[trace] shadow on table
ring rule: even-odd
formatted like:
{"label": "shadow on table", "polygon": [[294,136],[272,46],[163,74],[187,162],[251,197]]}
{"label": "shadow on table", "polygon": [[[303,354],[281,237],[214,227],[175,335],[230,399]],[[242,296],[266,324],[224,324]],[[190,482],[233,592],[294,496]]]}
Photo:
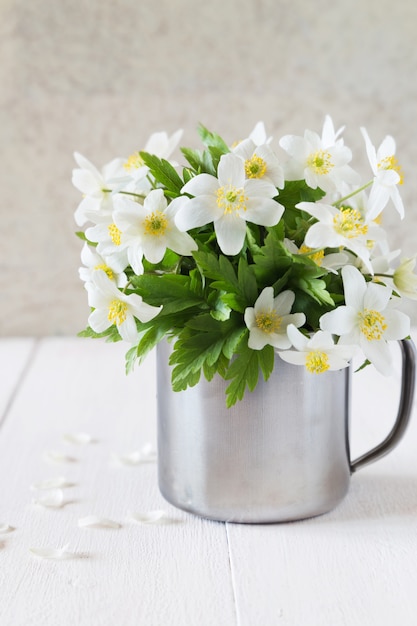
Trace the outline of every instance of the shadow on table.
{"label": "shadow on table", "polygon": [[408,518],[417,519],[417,476],[413,475],[407,476],[396,476],[364,474],[365,475],[353,475],[351,482],[350,489],[344,501],[333,511],[316,519],[321,522],[363,521],[388,520],[395,518],[404,521]]}

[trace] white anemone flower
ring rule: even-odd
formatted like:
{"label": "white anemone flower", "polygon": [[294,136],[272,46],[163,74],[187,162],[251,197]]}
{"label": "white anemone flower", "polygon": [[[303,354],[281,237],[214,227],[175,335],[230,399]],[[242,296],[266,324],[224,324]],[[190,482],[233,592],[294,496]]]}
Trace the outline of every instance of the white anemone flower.
{"label": "white anemone flower", "polygon": [[159,313],[162,307],[157,307],[147,304],[137,293],[127,294],[120,291],[104,271],[96,271],[92,281],[86,284],[89,305],[94,308],[88,319],[89,326],[97,333],[103,332],[115,323],[123,340],[133,344],[137,341],[139,335],[136,324],[135,318],[142,322],[150,321]]}
{"label": "white anemone flower", "polygon": [[[133,153],[124,161],[123,167],[127,176],[120,178],[118,181],[122,188],[128,190],[134,190],[145,195],[152,189],[151,184],[147,177],[149,169],[144,163],[140,155],[141,151],[147,152],[160,158],[168,160],[178,145],[183,133],[183,129],[179,129],[170,136],[164,131],[156,132],[151,135],[146,143],[144,148]],[[170,160],[170,163],[174,166],[179,165],[174,161]]]}
{"label": "white anemone flower", "polygon": [[101,172],[87,159],[76,151],[74,157],[79,167],[72,172],[72,183],[84,195],[83,199],[76,210],[74,215],[76,223],[81,227],[94,216],[97,211],[111,212],[112,208],[112,196],[111,192],[114,188],[114,181],[120,174],[123,162],[123,159],[114,159],[103,167]]}
{"label": "white anemone flower", "polygon": [[370,139],[366,129],[362,127],[361,131],[365,141],[366,149],[370,165],[374,175],[374,179],[369,198],[369,206],[370,218],[375,219],[385,207],[390,199],[391,199],[401,218],[404,218],[404,206],[398,190],[398,185],[402,184],[403,180],[401,169],[395,156],[396,148],[395,140],[389,135],[385,136],[377,151]]}
{"label": "white anemone flower", "polygon": [[312,249],[321,248],[335,248],[342,247],[356,254],[364,264],[369,272],[373,273],[370,257],[369,240],[373,241],[382,237],[382,233],[376,224],[367,220],[358,209],[347,207],[338,207],[318,202],[300,202],[295,207],[308,213],[318,220],[308,230],[305,239],[305,245]]}
{"label": "white anemone flower", "polygon": [[324,331],[317,331],[310,339],[301,333],[295,326],[290,325],[287,330],[289,339],[296,350],[278,351],[279,356],[285,361],[291,364],[305,366],[308,372],[315,374],[320,374],[328,371],[339,370],[348,367],[352,358],[355,349],[351,346],[335,344],[331,334]]}
{"label": "white anemone flower", "polygon": [[127,284],[128,280],[126,274],[123,272],[119,272],[117,268],[113,266],[111,260],[103,258],[96,250],[85,243],[81,252],[81,260],[85,266],[79,268],[79,274],[81,281],[88,282],[92,281],[94,273],[100,270],[104,271],[111,280],[115,283],[117,287],[122,288]]}
{"label": "white anemone flower", "polygon": [[412,257],[403,259],[394,272],[393,277],[393,282],[395,290],[401,295],[409,298],[413,300],[417,300],[417,276],[414,272],[416,264],[417,254]]}
{"label": "white anemone flower", "polygon": [[270,144],[272,140],[272,137],[267,137],[265,126],[263,121],[258,121],[248,137],[256,144],[254,145],[258,146],[266,144]]}
{"label": "white anemone flower", "polygon": [[327,115],[323,128],[322,137],[310,130],[306,130],[303,137],[292,135],[287,135],[281,138],[279,144],[291,158],[285,165],[285,180],[305,180],[308,186],[314,189],[318,187],[327,193],[346,190],[346,184],[357,184],[359,179],[358,175],[348,164],[352,158],[351,150],[343,144],[343,140],[338,137],[343,129],[335,132],[331,118]]}
{"label": "white anemone flower", "polygon": [[178,211],[189,200],[186,196],[173,199],[169,205],[162,189],[156,189],[151,191],[145,199],[143,205],[124,197],[118,198],[114,214],[114,220],[116,225],[120,230],[127,248],[128,259],[131,263],[132,267],[136,266],[138,257],[142,258],[142,254],[150,262],[156,264],[162,261],[167,248],[181,255],[190,256],[198,247],[196,243],[188,233],[182,232],[178,229],[175,223],[175,217]]}
{"label": "white anemone flower", "polygon": [[241,157],[244,161],[246,177],[250,179],[262,179],[270,182],[276,187],[282,189],[285,183],[284,176],[284,171],[276,155],[268,144],[262,144],[257,146],[253,140],[249,138],[241,142],[233,149],[233,153]]}
{"label": "white anemone flower", "polygon": [[273,287],[265,287],[257,299],[253,307],[246,308],[244,315],[245,323],[249,330],[249,337],[248,344],[249,348],[256,350],[261,350],[264,346],[269,344],[277,348],[285,349],[290,347],[291,343],[288,338],[287,333],[287,328],[290,323],[299,328],[305,321],[305,317],[304,313],[290,313],[295,297],[294,292],[287,290],[282,292],[274,298],[274,294]]}
{"label": "white anemone flower", "polygon": [[345,266],[341,271],[343,282],[345,298],[345,305],[323,315],[320,319],[320,329],[336,334],[340,337],[339,343],[359,346],[368,360],[374,365],[379,372],[386,375],[390,374],[392,369],[392,361],[388,341],[404,339],[410,332],[410,320],[407,315],[393,308],[391,299],[392,291],[389,287],[373,282],[367,283],[364,277],[358,269],[352,266]]}
{"label": "white anemone flower", "polygon": [[[107,264],[111,264],[115,271],[120,272],[124,271],[129,264],[126,245],[123,239],[122,233],[114,222],[113,214],[100,214],[95,215],[95,225],[86,229],[85,234],[88,240],[97,244],[96,250],[102,257],[106,259]],[[139,268],[133,268],[136,273],[141,273],[137,270],[143,268],[141,264]]]}
{"label": "white anemone flower", "polygon": [[232,152],[221,157],[218,168],[218,178],[205,173],[198,175],[190,180],[182,189],[182,193],[189,194],[193,197],[177,212],[176,223],[180,230],[185,231],[213,222],[219,246],[223,253],[227,255],[237,255],[243,247],[246,233],[246,221],[265,226],[273,226],[278,223],[284,211],[284,207],[273,199],[277,194],[277,189],[270,182],[259,179],[247,179],[245,175],[244,161]]}
{"label": "white anemone flower", "polygon": [[284,243],[288,250],[293,254],[299,254],[307,256],[317,264],[320,267],[332,273],[337,274],[337,271],[342,267],[347,264],[349,258],[347,254],[342,252],[326,253],[325,249],[313,249],[309,247],[304,243],[298,248],[296,244],[291,240],[287,238],[284,238]]}

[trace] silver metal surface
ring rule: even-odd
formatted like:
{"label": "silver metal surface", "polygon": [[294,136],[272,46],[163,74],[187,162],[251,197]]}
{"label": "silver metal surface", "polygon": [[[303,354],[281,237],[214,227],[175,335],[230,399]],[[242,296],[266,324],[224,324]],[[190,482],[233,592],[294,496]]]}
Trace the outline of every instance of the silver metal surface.
{"label": "silver metal surface", "polygon": [[[348,431],[350,408],[350,369],[314,375],[307,373],[305,368],[287,364],[277,357],[275,368],[268,382],[260,380],[254,392],[247,392],[243,400],[230,409],[225,407],[225,389],[228,383],[218,376],[209,383],[203,378],[198,385],[183,392],[172,392],[168,360],[171,347],[162,341],[157,350],[158,400],[158,469],[160,490],[165,499],[177,507],[214,520],[247,523],[263,523],[295,520],[318,515],[330,511],[342,500],[348,491],[352,467],[349,454]],[[411,404],[407,403],[406,412],[397,418],[397,428],[408,419]],[[395,445],[397,439],[387,447]]]}

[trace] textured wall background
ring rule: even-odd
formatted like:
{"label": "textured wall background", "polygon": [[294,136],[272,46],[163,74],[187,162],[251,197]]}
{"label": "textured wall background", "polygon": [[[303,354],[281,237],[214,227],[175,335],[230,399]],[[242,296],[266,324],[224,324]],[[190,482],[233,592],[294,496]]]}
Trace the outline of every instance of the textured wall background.
{"label": "textured wall background", "polygon": [[195,129],[199,121],[231,141],[250,132],[257,120],[264,119],[268,132],[276,138],[288,133],[300,134],[307,128],[320,131],[325,113],[331,114],[337,127],[346,123],[345,141],[356,153],[355,166],[369,172],[358,127],[364,124],[377,145],[387,133],[394,135],[406,180],[401,192],[407,209],[406,223],[399,220],[394,210],[388,211],[385,226],[392,231],[394,243],[409,255],[417,251],[417,133],[416,129],[417,69],[417,4],[412,0],[357,0],[328,2],[318,0],[91,0],[0,0],[0,172],[2,177],[0,203],[0,335],[73,334],[85,326],[88,309],[84,289],[78,278],[80,241],[74,237],[73,214],[80,196],[71,184],[72,154],[76,149],[100,167],[115,156],[127,156],[144,145],[151,131],[185,129],[182,144],[200,147]]}

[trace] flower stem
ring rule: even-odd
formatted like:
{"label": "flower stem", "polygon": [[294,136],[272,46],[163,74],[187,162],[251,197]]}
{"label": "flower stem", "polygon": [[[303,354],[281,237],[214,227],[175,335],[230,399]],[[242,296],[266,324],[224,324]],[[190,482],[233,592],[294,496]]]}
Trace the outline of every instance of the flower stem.
{"label": "flower stem", "polygon": [[[128,195],[140,198],[142,198],[142,199],[146,197],[144,194],[140,194],[132,192],[124,191],[117,191],[119,192],[116,192],[124,195]],[[112,190],[108,189],[102,189],[102,191],[108,193],[112,193]]]}
{"label": "flower stem", "polygon": [[373,184],[373,179],[372,179],[359,188],[355,190],[338,200],[334,202],[332,206],[336,207],[340,204],[344,202],[348,199],[359,193],[367,188]]}

